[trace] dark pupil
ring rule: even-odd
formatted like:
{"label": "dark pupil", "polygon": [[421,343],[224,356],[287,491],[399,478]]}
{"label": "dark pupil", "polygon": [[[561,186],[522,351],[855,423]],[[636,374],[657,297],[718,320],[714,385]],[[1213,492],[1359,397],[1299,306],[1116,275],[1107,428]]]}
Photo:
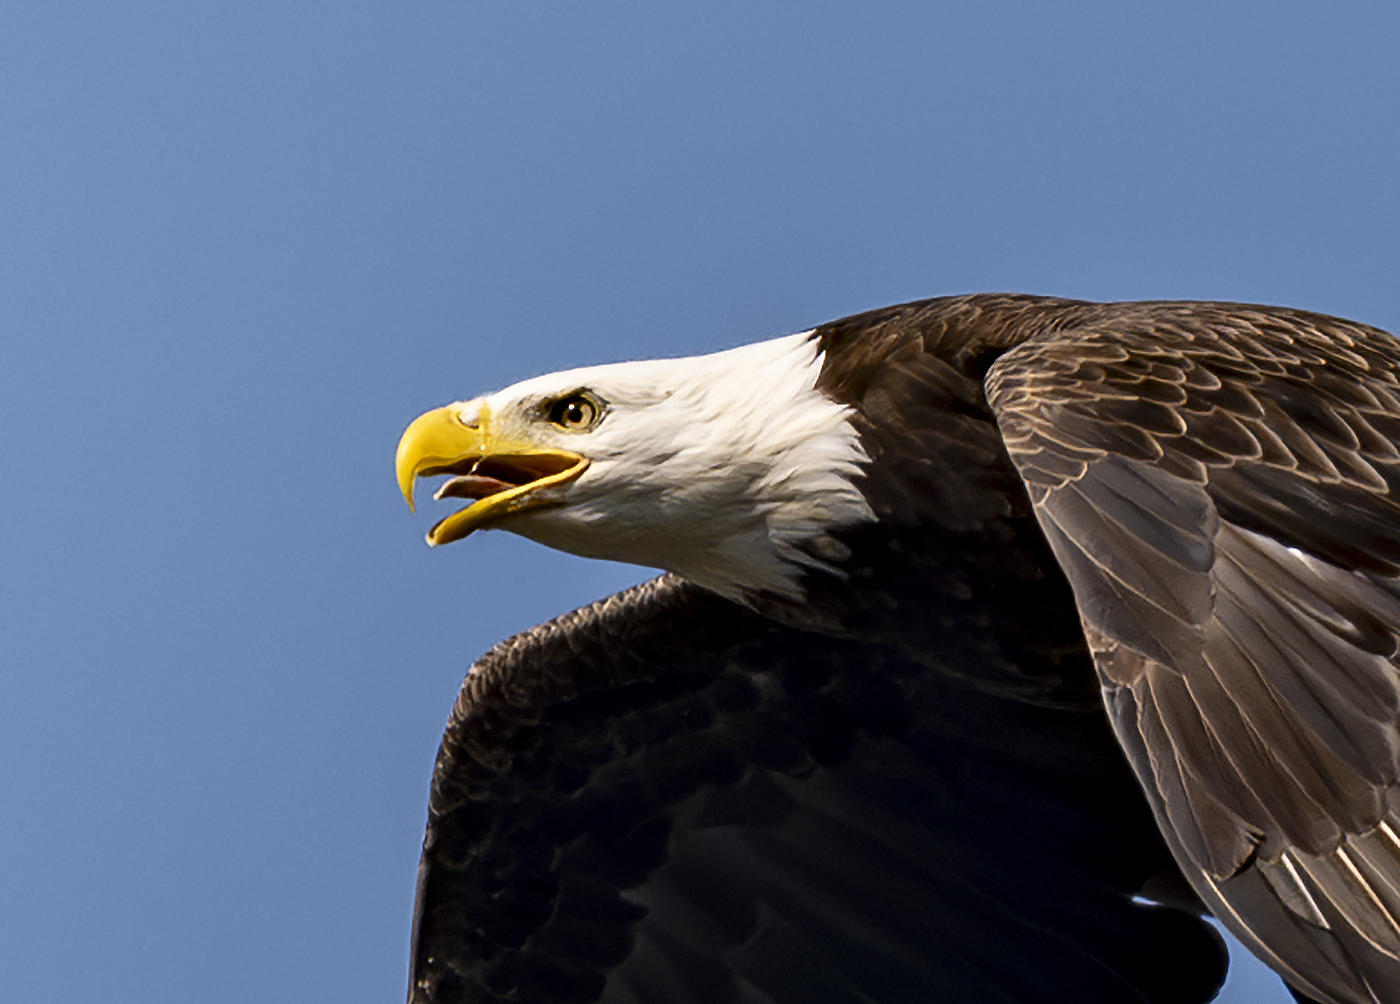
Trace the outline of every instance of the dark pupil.
{"label": "dark pupil", "polygon": [[584,411],[581,405],[577,402],[569,402],[566,407],[566,420],[571,424],[576,424],[582,422],[584,418]]}

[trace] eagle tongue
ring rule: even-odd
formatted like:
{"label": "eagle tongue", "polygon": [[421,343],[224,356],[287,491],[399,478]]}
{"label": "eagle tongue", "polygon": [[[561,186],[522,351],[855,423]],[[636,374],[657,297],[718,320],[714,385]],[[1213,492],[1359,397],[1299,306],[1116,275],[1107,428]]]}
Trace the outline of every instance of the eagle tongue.
{"label": "eagle tongue", "polygon": [[443,484],[434,494],[434,500],[440,500],[450,497],[464,498],[478,500],[517,487],[511,483],[480,475],[465,475],[452,478]]}

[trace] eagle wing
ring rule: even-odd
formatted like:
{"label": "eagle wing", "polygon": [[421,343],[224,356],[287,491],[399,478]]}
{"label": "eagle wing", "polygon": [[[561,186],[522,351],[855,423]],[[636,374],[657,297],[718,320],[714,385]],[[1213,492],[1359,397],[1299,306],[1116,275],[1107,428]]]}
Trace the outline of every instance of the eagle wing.
{"label": "eagle wing", "polygon": [[974,1002],[1205,1002],[1221,983],[1224,960],[1215,933],[1195,916],[1132,898],[1148,879],[1174,867],[1098,709],[1066,710],[993,695],[881,648],[788,627],[665,576],[510,639],[479,661],[467,676],[437,757],[416,907],[410,1002],[603,1001],[615,1004],[860,1004],[946,1000]]}
{"label": "eagle wing", "polygon": [[1307,313],[1229,305],[1144,304],[1110,307],[1069,328],[1042,332],[1001,357],[987,375],[987,396],[1049,542],[1072,585],[1112,723],[1184,872],[1217,916],[1305,993],[1337,1002],[1400,1001],[1400,826],[1397,643],[1400,632],[1400,344],[1383,331]]}

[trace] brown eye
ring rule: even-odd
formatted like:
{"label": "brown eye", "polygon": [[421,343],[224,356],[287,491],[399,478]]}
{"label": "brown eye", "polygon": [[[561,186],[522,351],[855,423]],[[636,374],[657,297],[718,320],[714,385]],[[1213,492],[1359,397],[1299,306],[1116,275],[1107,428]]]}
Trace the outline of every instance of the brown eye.
{"label": "brown eye", "polygon": [[599,410],[595,402],[583,395],[574,395],[555,402],[551,407],[549,413],[549,420],[564,429],[571,431],[584,431],[590,429],[597,421]]}

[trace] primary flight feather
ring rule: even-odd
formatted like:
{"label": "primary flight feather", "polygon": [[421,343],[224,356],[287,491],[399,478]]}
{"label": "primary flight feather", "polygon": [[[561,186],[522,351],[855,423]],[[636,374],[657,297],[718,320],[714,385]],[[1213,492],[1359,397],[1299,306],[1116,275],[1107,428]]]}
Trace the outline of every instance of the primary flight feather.
{"label": "primary flight feather", "polygon": [[601,366],[554,374],[424,414],[399,444],[398,479],[411,505],[418,476],[448,475],[436,497],[469,502],[433,528],[429,543],[448,543],[483,527],[509,530],[573,553],[659,567],[674,573],[516,637],[481,660],[468,675],[439,753],[419,884],[411,1001],[1172,1001],[1209,1001],[1224,974],[1220,944],[1197,916],[1207,909],[1306,997],[1336,1004],[1400,1003],[1400,816],[1397,812],[1397,640],[1400,624],[1400,349],[1385,331],[1283,308],[1203,303],[1096,303],[984,294],[903,304],[713,356]]}

